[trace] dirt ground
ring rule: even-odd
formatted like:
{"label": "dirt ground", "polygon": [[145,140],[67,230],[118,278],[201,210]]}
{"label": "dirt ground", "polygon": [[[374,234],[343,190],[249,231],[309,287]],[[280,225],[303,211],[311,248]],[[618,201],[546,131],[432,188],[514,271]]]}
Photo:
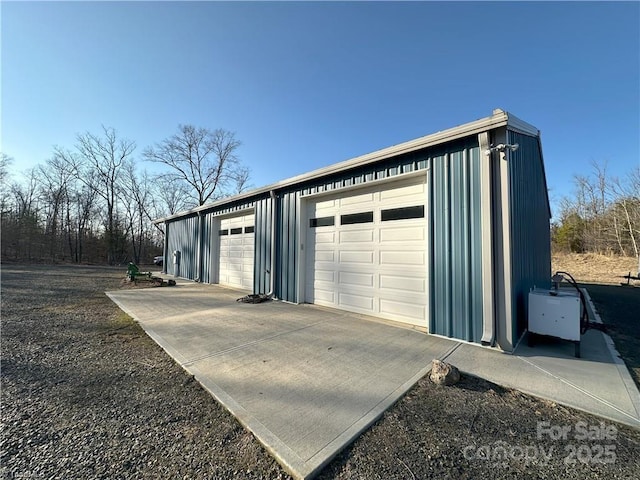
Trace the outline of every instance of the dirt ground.
{"label": "dirt ground", "polygon": [[[628,275],[630,271],[632,276],[638,275],[638,259],[631,257],[624,257],[593,254],[577,254],[573,253],[563,254],[557,253],[552,255],[552,271],[566,271],[572,275],[578,282],[588,283],[611,284],[618,285],[622,282],[628,282],[623,276]],[[640,281],[630,281],[633,285],[640,286]]]}
{"label": "dirt ground", "polygon": [[[102,292],[121,287],[122,269],[71,266],[29,267],[2,265],[1,398],[0,478],[13,479],[169,478],[198,479],[255,478],[269,479],[290,478],[252,435],[246,431],[148,337],[139,326],[113,304]],[[425,378],[320,473],[321,479],[528,478],[567,479],[608,478],[640,479],[640,431],[510,390],[468,375],[453,387],[437,387]],[[628,327],[633,318],[616,316],[640,295],[640,288],[629,288],[629,296],[617,301],[617,289],[592,295],[606,322],[612,317],[620,318],[615,334],[623,335],[629,347],[619,348],[628,365],[634,365],[634,357],[625,357],[640,342],[640,331]]]}

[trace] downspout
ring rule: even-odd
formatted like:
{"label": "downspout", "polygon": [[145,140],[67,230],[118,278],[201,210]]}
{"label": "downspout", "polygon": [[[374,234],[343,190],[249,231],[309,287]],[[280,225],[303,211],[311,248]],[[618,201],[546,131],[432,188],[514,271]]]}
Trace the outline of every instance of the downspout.
{"label": "downspout", "polygon": [[481,217],[482,247],[481,251],[482,261],[483,318],[481,344],[488,346],[495,346],[496,340],[496,322],[494,280],[494,230],[492,188],[493,179],[492,170],[493,157],[490,147],[490,140],[488,131],[478,135],[481,157],[482,155],[480,178],[480,186],[481,196],[480,205]]}
{"label": "downspout", "polygon": [[168,234],[169,222],[164,221],[164,228],[163,251],[163,260],[162,273],[167,275],[167,265],[169,258],[169,253],[168,249],[169,247]]}
{"label": "downspout", "polygon": [[202,239],[203,235],[203,219],[202,212],[198,210],[198,227],[197,244],[196,267],[196,277],[194,280],[197,282],[201,282],[202,272],[202,249],[203,243]]}
{"label": "downspout", "polygon": [[270,278],[270,289],[267,295],[269,297],[273,297],[275,288],[275,281],[276,259],[276,221],[277,217],[276,204],[276,197],[275,193],[272,189],[270,192],[271,204],[271,260],[270,271],[268,271]]}

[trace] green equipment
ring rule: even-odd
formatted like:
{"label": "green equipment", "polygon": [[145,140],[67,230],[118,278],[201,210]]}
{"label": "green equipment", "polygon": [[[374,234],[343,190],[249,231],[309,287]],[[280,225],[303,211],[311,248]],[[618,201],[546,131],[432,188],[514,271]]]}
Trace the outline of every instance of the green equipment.
{"label": "green equipment", "polygon": [[135,281],[140,278],[147,280],[151,280],[152,276],[151,272],[140,272],[139,268],[133,262],[129,262],[127,270],[127,278],[131,281]]}
{"label": "green equipment", "polygon": [[127,280],[136,284],[136,286],[138,281],[149,282],[150,286],[158,287],[171,286],[176,286],[176,281],[171,279],[164,281],[161,277],[153,276],[151,272],[141,272],[138,267],[133,262],[129,262],[127,270],[126,279]]}

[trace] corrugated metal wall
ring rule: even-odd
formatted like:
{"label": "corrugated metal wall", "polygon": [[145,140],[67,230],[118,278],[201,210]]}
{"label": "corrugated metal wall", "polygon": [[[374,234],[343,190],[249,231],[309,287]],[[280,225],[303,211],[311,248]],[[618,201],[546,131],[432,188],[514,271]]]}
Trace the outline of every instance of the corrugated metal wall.
{"label": "corrugated metal wall", "polygon": [[[173,261],[172,252],[177,250],[181,252],[181,262],[178,276],[192,280],[199,279],[204,282],[215,282],[213,263],[216,250],[215,245],[218,240],[216,228],[217,217],[235,212],[246,210],[254,206],[254,198],[246,201],[237,203],[212,211],[201,212],[202,218],[195,213],[167,222],[166,242],[167,246],[166,257],[166,272],[175,276],[176,270]],[[200,271],[197,269],[200,262]],[[197,254],[200,248],[200,255]]]}
{"label": "corrugated metal wall", "polygon": [[276,260],[278,271],[276,275],[276,291],[278,298],[292,302],[298,302],[297,293],[297,286],[298,247],[299,243],[298,232],[298,225],[299,219],[298,202],[300,195],[300,191],[293,191],[282,194],[278,199],[278,206],[277,210],[280,214],[278,220],[276,234],[276,243],[277,247]]}
{"label": "corrugated metal wall", "polygon": [[[167,273],[192,280],[196,279],[196,261],[198,230],[198,215],[192,215],[168,223],[168,234]],[[181,259],[178,272],[175,265],[173,263],[172,252],[181,251]]]}
{"label": "corrugated metal wall", "polygon": [[424,151],[407,153],[364,168],[355,169],[332,176],[303,184],[294,189],[278,193],[277,197],[276,277],[275,294],[277,298],[287,301],[297,303],[302,301],[298,296],[298,262],[304,262],[304,257],[299,259],[298,246],[300,242],[298,228],[300,199],[306,195],[329,192],[399,175],[425,169],[427,164],[427,157]]}
{"label": "corrugated metal wall", "polygon": [[427,177],[429,197],[428,228],[430,250],[430,303],[431,313],[429,331],[433,333],[479,343],[482,333],[482,258],[480,202],[480,152],[476,141],[476,145],[468,145],[434,157],[429,160],[430,170]]}
{"label": "corrugated metal wall", "polygon": [[514,322],[514,345],[526,327],[529,291],[534,285],[543,288],[549,288],[551,272],[550,243],[550,212],[541,147],[539,138],[508,131],[508,140],[510,144],[519,143],[519,150],[510,153],[509,166],[509,194],[511,209],[510,227],[511,243],[511,253],[512,311]]}
{"label": "corrugated metal wall", "polygon": [[214,249],[214,245],[213,240],[217,240],[217,230],[214,228],[215,224],[215,218],[212,212],[203,215],[201,220],[202,230],[201,275],[201,281],[207,283],[212,283],[216,280],[213,276],[212,264]]}
{"label": "corrugated metal wall", "polygon": [[270,291],[272,244],[272,216],[273,212],[272,199],[269,197],[255,201],[255,244],[254,275],[254,293],[259,293],[266,294]]}
{"label": "corrugated metal wall", "polygon": [[[429,262],[429,330],[434,333],[474,342],[480,342],[483,322],[481,200],[481,162],[486,156],[482,154],[476,136],[428,149],[409,153],[328,177],[314,180],[276,192],[275,204],[268,192],[212,211],[202,212],[202,281],[214,282],[217,233],[215,227],[218,216],[253,208],[255,213],[255,236],[254,293],[267,293],[271,287],[271,276],[274,276],[275,297],[296,303],[303,300],[297,297],[299,261],[299,240],[300,205],[305,195],[334,191],[427,168],[427,206]],[[510,132],[508,142],[520,144],[520,150],[510,153],[509,172],[509,193],[513,304],[511,308],[516,319],[514,335],[519,336],[525,326],[526,294],[533,284],[544,286],[550,275],[549,212],[539,138]],[[198,215],[195,214],[167,222],[167,273],[174,273],[171,256],[173,249],[182,251],[180,276],[195,280],[199,227]],[[272,272],[272,228],[275,207],[275,272]],[[497,229],[494,235],[503,235]],[[498,179],[492,178],[493,186]]]}

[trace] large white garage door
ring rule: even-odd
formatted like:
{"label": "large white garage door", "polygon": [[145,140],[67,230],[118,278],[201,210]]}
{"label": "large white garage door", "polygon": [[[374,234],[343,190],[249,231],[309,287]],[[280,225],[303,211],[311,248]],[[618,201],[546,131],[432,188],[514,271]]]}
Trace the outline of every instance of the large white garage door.
{"label": "large white garage door", "polygon": [[425,200],[426,196],[424,177],[420,176],[371,188],[356,190],[329,197],[321,197],[307,203],[307,240],[305,297],[308,302],[381,317],[426,327],[427,287]]}
{"label": "large white garage door", "polygon": [[219,283],[243,289],[253,290],[254,249],[254,214],[239,216],[221,219],[219,233]]}

